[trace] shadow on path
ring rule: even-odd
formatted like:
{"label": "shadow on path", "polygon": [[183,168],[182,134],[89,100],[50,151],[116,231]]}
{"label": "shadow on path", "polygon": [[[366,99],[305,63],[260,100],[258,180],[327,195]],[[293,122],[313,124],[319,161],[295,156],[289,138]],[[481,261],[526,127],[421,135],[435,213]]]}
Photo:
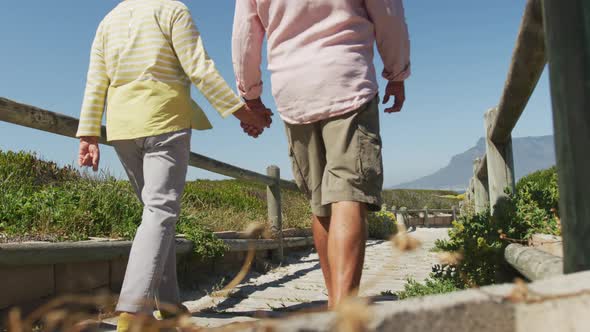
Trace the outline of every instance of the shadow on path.
{"label": "shadow on path", "polygon": [[[269,310],[259,310],[239,311],[225,312],[221,311],[217,308],[213,308],[196,313],[193,313],[193,317],[198,318],[212,318],[223,319],[233,317],[246,317],[262,319],[267,318],[285,318],[292,315],[327,311],[327,301],[313,301],[289,306],[285,306],[278,308],[269,308]],[[381,304],[398,301],[397,296],[385,295],[367,297],[369,304]]]}
{"label": "shadow on path", "polygon": [[279,288],[284,284],[303,277],[308,273],[320,269],[319,263],[316,263],[311,267],[297,271],[291,274],[286,275],[276,280],[258,285],[244,285],[239,287],[238,291],[230,295],[219,303],[218,303],[213,307],[208,309],[209,311],[218,312],[233,308],[244,300],[247,299],[253,294],[257,292],[263,291],[269,288]]}
{"label": "shadow on path", "polygon": [[380,245],[389,241],[385,240],[372,240],[370,242],[368,241],[367,240],[366,247],[367,248]]}

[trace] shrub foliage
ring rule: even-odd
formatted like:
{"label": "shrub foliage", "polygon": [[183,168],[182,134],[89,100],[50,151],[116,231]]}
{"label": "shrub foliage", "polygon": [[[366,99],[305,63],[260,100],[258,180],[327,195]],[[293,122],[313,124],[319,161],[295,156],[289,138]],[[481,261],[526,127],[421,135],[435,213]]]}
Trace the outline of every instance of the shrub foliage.
{"label": "shrub foliage", "polygon": [[[142,207],[128,181],[122,181],[105,174],[95,177],[87,176],[68,166],[60,168],[56,163],[44,161],[32,153],[0,151],[0,241],[21,240],[77,241],[93,237],[133,238],[141,219]],[[263,222],[267,221],[266,200],[266,190],[264,186],[236,181],[196,181],[188,183],[183,198],[183,211],[177,226],[177,231],[184,234],[196,243],[196,252],[205,258],[219,255],[224,249],[222,241],[213,236],[212,231],[241,230],[253,222]],[[310,223],[310,209],[307,200],[302,194],[283,191],[284,227],[308,227]]]}
{"label": "shrub foliage", "polygon": [[369,213],[368,218],[368,233],[370,238],[378,239],[383,240],[387,240],[396,233],[396,219],[395,215],[391,212],[387,210],[386,206],[383,206],[381,211],[377,212]]}
{"label": "shrub foliage", "polygon": [[403,291],[396,293],[397,297],[401,300],[414,297],[420,297],[432,295],[448,293],[453,292],[459,290],[455,285],[452,280],[444,279],[428,278],[423,284],[415,280],[410,278],[406,283]]}
{"label": "shrub foliage", "polygon": [[515,193],[509,194],[508,198],[499,202],[492,217],[489,210],[481,213],[463,216],[453,224],[453,228],[449,232],[449,240],[437,241],[436,245],[439,250],[461,252],[464,258],[458,267],[459,278],[455,279],[458,287],[473,286],[482,286],[496,283],[512,281],[515,275],[514,271],[504,260],[504,250],[511,241],[528,240],[533,233],[547,233],[559,235],[560,231],[559,219],[557,215],[558,190],[556,169],[552,168],[547,170],[536,172],[520,180]]}

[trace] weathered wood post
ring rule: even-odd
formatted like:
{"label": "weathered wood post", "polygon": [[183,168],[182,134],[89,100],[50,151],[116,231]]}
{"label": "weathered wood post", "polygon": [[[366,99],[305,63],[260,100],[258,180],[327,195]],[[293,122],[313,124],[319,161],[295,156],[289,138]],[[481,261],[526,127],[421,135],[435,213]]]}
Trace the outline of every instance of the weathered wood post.
{"label": "weathered wood post", "polygon": [[458,207],[454,206],[452,208],[452,215],[453,221],[457,221],[457,208]]}
{"label": "weathered wood post", "polygon": [[496,122],[498,114],[498,109],[494,108],[485,113],[486,145],[486,149],[488,176],[489,202],[492,214],[493,214],[496,205],[500,199],[506,196],[505,189],[507,188],[514,193],[515,182],[514,177],[514,169],[512,145],[512,140],[510,136],[505,143],[497,143],[493,141],[490,134],[492,129]]}
{"label": "weathered wood post", "polygon": [[555,137],[560,196],[560,207],[559,211],[562,222],[562,228],[564,251],[564,273],[572,273],[590,269],[590,158],[588,151],[590,144],[590,3],[586,0],[544,0],[544,17],[549,63]]}
{"label": "weathered wood post", "polygon": [[268,216],[271,226],[273,237],[279,241],[279,247],[274,254],[274,259],[280,262],[283,262],[283,243],[282,220],[282,208],[280,182],[280,168],[274,165],[267,168],[267,175],[275,180],[274,184],[267,186],[267,194]]}
{"label": "weathered wood post", "polygon": [[467,197],[467,201],[472,202],[474,206],[475,204],[475,179],[472,177],[473,178],[469,179],[469,187],[467,188],[467,192],[465,193]]}
{"label": "weathered wood post", "polygon": [[429,213],[428,208],[425,208],[424,211],[424,225],[425,227],[429,227],[430,226],[429,223],[430,223],[429,220]]}
{"label": "weathered wood post", "polygon": [[406,207],[402,207],[398,210],[398,215],[397,213],[396,218],[398,222],[398,224],[404,224],[405,227],[408,228],[412,225],[409,225],[409,218],[407,218],[407,209]]}
{"label": "weathered wood post", "polygon": [[484,179],[479,173],[480,166],[483,161],[478,157],[474,162],[473,172],[474,174],[473,178],[474,182],[474,207],[476,212],[479,213],[483,212],[487,208],[490,201],[488,185],[488,181],[487,174]]}

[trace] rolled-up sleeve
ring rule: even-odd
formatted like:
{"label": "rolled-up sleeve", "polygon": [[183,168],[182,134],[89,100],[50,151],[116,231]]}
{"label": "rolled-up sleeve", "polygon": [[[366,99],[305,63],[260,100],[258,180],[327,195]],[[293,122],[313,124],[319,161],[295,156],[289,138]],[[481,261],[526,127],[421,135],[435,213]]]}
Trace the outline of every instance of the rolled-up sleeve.
{"label": "rolled-up sleeve", "polygon": [[263,83],[261,77],[262,46],[265,33],[264,27],[257,13],[256,0],[237,0],[236,5],[233,29],[232,46],[232,54],[234,70],[239,91],[242,97],[246,99],[255,99],[261,96]]}
{"label": "rolled-up sleeve", "polygon": [[402,0],[365,0],[366,5],[370,18],[374,24],[378,50],[384,63],[383,77],[390,81],[402,81],[408,78],[411,74],[410,57],[410,43],[408,29],[405,18],[404,8]]}

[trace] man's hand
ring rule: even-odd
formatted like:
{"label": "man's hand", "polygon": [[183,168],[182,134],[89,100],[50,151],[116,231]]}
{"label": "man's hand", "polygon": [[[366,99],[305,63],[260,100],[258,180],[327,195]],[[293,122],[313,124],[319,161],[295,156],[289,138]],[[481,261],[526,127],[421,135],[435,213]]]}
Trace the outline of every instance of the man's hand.
{"label": "man's hand", "polygon": [[233,114],[241,121],[241,126],[245,133],[255,138],[262,134],[265,128],[270,128],[273,112],[264,105],[260,98],[253,100],[247,100],[245,106]]}
{"label": "man's hand", "polygon": [[390,97],[395,97],[395,101],[393,106],[384,110],[387,113],[396,113],[401,111],[403,107],[405,100],[405,85],[404,81],[390,81],[387,85],[383,101],[383,104],[387,104],[390,100]]}
{"label": "man's hand", "polygon": [[94,172],[97,172],[99,164],[100,158],[100,151],[98,143],[98,137],[81,137],[80,140],[79,152],[79,156],[78,163],[80,167],[92,167]]}

